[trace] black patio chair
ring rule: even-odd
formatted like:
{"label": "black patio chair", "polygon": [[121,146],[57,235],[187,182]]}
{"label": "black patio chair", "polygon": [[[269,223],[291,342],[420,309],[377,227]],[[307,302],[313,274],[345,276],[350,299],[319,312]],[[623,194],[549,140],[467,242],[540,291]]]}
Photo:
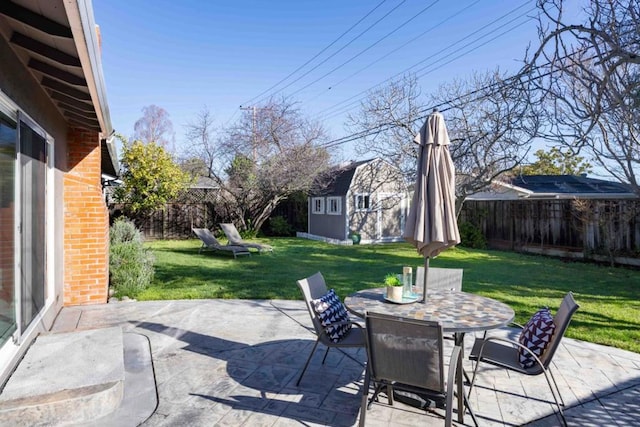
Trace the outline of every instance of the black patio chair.
{"label": "black patio chair", "polygon": [[[445,376],[443,333],[441,324],[437,322],[416,320],[382,314],[368,312],[365,317],[368,360],[364,383],[359,425],[364,427],[367,410],[385,387],[389,405],[393,405],[394,390],[402,390],[426,397],[445,409],[445,426],[452,426],[453,401],[457,366],[461,356],[461,347],[454,346],[449,362],[446,383]],[[468,403],[467,396],[463,393],[462,398],[477,427],[478,423]],[[369,386],[372,381],[376,386],[373,396],[367,403]]]}
{"label": "black patio chair", "polygon": [[[469,357],[471,361],[487,363],[526,375],[534,376],[544,374],[556,404],[560,420],[563,425],[567,425],[562,408],[564,402],[551,368],[551,363],[573,315],[579,307],[574,299],[573,293],[567,293],[553,319],[555,329],[544,352],[539,357],[530,349],[516,341],[500,337],[486,336],[482,338],[476,338]],[[519,356],[521,351],[535,361],[531,367],[522,367]],[[469,389],[469,396],[476,380],[476,376],[480,363],[476,363]]]}

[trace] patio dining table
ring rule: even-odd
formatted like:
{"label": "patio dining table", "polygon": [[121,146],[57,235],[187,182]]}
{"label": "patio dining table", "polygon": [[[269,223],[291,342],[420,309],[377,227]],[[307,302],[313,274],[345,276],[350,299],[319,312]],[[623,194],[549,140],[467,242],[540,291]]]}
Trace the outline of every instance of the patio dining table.
{"label": "patio dining table", "polygon": [[[367,311],[388,314],[410,319],[436,321],[440,322],[445,333],[454,333],[455,343],[463,349],[464,336],[466,332],[480,332],[504,326],[510,323],[515,315],[513,309],[500,301],[470,293],[457,291],[439,291],[427,292],[426,303],[422,303],[422,294],[416,295],[416,302],[406,303],[396,303],[386,300],[386,288],[364,289],[348,296],[344,302],[349,312],[363,319]],[[458,422],[464,423],[463,391],[462,355],[458,363],[456,379],[458,396]]]}

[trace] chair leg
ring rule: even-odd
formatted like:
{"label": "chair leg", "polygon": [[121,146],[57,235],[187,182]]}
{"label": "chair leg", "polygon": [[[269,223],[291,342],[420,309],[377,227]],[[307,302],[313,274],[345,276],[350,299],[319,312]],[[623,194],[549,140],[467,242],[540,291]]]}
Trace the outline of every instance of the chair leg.
{"label": "chair leg", "polygon": [[326,359],[329,351],[330,347],[327,346],[322,362],[323,366],[324,364]]}
{"label": "chair leg", "polygon": [[365,423],[366,411],[370,405],[367,401],[369,389],[370,381],[370,375],[368,369],[365,370],[365,375],[363,387],[363,394],[361,404],[359,424],[359,427],[364,427]]}
{"label": "chair leg", "polygon": [[299,385],[304,374],[305,373],[308,366],[319,342],[317,339],[312,349],[311,353],[310,353],[303,369],[296,383],[296,386],[300,386]]}
{"label": "chair leg", "polygon": [[370,408],[372,403],[377,400],[379,394],[385,384],[382,382],[380,382],[375,388],[374,393],[369,401],[368,406],[366,407]]}
{"label": "chair leg", "polygon": [[556,389],[560,402],[560,403],[562,406],[566,406],[561,394],[556,380],[554,374],[553,376],[553,371],[552,371],[549,366],[548,370],[550,374]]}
{"label": "chair leg", "polygon": [[445,427],[451,427],[453,415],[453,399],[455,392],[456,381],[458,366],[458,362],[461,356],[461,346],[456,345],[453,350],[449,361],[449,365],[446,388],[445,417]]}
{"label": "chair leg", "polygon": [[472,389],[475,383],[476,378],[478,369],[480,364],[480,360],[478,359],[475,364],[475,369],[474,367],[472,378],[470,382],[469,389],[468,394],[467,392],[467,397],[470,398],[471,396]]}
{"label": "chair leg", "polygon": [[[566,427],[567,423],[566,419],[562,410],[562,406],[564,406],[564,402],[561,395],[556,381],[551,370],[543,368],[543,373],[547,382],[551,392],[554,400],[558,409],[559,417],[562,424]],[[479,367],[482,354],[481,350],[476,363],[469,388],[469,391],[467,395],[470,399],[472,389],[476,379],[477,371]],[[562,400],[562,404],[560,403]]]}
{"label": "chair leg", "polygon": [[387,391],[386,391],[388,399],[388,403],[390,406],[394,406],[393,387],[391,383],[388,383],[387,386]]}
{"label": "chair leg", "polygon": [[473,411],[470,405],[470,403],[468,399],[466,394],[463,393],[463,398],[465,407],[467,408],[473,420],[476,427],[480,426],[479,425],[474,412]]}
{"label": "chair leg", "polygon": [[[564,406],[564,401],[561,406],[558,396],[562,400],[557,384],[553,375],[549,369],[544,369],[543,367],[543,372],[551,391],[552,395],[557,406],[560,420],[563,426],[567,427],[567,422],[562,409],[562,406]],[[553,379],[553,385],[550,379],[549,373]],[[553,386],[554,384],[557,390],[557,396]]]}

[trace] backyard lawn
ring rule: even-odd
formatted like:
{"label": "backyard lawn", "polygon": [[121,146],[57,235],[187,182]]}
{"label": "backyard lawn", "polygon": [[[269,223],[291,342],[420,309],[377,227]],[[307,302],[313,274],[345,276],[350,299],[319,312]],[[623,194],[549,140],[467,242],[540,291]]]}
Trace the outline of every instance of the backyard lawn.
{"label": "backyard lawn", "polygon": [[[382,280],[387,273],[401,273],[404,265],[416,267],[423,264],[423,260],[412,246],[406,243],[342,246],[295,238],[280,238],[262,241],[275,246],[272,253],[234,258],[230,253],[213,253],[207,250],[198,255],[200,240],[158,241],[147,243],[156,256],[156,273],[152,286],[137,296],[137,300],[230,298],[245,299],[302,299],[295,281],[321,270],[327,282],[342,298],[360,289],[382,286]],[[463,290],[496,299],[508,304],[515,310],[517,323],[525,323],[538,308],[548,305],[554,313],[565,293],[571,290],[580,306],[567,332],[567,336],[591,342],[613,346],[640,353],[640,271],[623,268],[616,268],[508,252],[466,249],[458,247],[445,252],[430,262],[433,267],[464,268]]]}

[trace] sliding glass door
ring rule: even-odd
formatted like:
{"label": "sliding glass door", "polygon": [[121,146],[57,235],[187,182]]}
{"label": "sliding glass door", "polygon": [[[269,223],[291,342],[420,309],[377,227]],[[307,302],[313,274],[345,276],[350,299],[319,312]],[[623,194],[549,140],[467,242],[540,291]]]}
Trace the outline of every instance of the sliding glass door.
{"label": "sliding glass door", "polygon": [[47,292],[47,191],[48,160],[51,143],[47,139],[47,134],[29,118],[21,114],[18,109],[12,109],[7,100],[0,97],[0,348],[14,336],[17,342],[45,307]]}
{"label": "sliding glass door", "polygon": [[27,123],[21,120],[19,130],[20,158],[20,177],[21,239],[20,276],[21,280],[21,331],[25,330],[44,306],[45,301],[46,243],[45,221],[46,217],[47,142],[45,137],[37,132]]}
{"label": "sliding glass door", "polygon": [[16,329],[15,284],[15,277],[14,273],[16,264],[15,243],[15,217],[16,213],[15,204],[16,166],[17,129],[16,122],[0,111],[0,347],[8,340]]}

